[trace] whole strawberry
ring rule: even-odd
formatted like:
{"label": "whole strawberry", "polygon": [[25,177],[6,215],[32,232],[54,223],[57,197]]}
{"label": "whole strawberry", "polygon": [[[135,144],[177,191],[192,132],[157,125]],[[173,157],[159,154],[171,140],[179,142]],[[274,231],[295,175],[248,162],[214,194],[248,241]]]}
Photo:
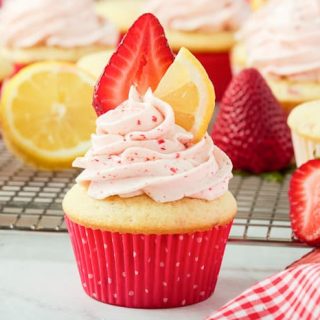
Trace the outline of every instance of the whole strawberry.
{"label": "whole strawberry", "polygon": [[231,159],[235,169],[245,170],[257,173],[280,170],[288,166],[293,156],[293,151],[290,132],[286,122],[286,115],[279,104],[265,81],[258,71],[254,69],[247,69],[235,76],[224,95],[213,131],[212,136],[216,145],[226,152]]}

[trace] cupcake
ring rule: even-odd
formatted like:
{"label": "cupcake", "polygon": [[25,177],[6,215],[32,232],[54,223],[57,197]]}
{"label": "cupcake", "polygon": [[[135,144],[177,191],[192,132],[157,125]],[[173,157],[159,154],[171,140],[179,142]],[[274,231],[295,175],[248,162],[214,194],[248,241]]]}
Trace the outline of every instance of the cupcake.
{"label": "cupcake", "polygon": [[138,17],[141,12],[141,8],[146,0],[98,0],[95,5],[97,14],[107,19],[113,23],[117,28],[120,32],[121,36],[125,35],[129,28],[132,24]]}
{"label": "cupcake", "polygon": [[[199,302],[209,297],[215,288],[230,228],[236,212],[236,203],[227,186],[232,174],[232,165],[225,153],[215,146],[206,131],[214,105],[214,92],[212,84],[201,65],[187,49],[181,49],[175,59],[168,47],[162,27],[152,14],[145,14],[136,21],[110,60],[95,88],[94,107],[98,115],[96,132],[92,137],[92,147],[85,156],[74,161],[74,166],[84,169],[63,201],[63,208],[83,287],[89,296],[99,301],[120,306],[140,308],[165,308],[182,306]],[[185,80],[188,85],[182,90],[176,85]],[[188,107],[179,111],[179,102],[185,106],[188,100]],[[172,105],[165,102],[171,99]]]}
{"label": "cupcake", "polygon": [[115,46],[118,40],[118,34],[115,27],[110,23],[102,18],[100,18],[95,14],[93,0],[69,0],[62,4],[60,1],[44,0],[31,1],[27,3],[23,0],[5,1],[1,10],[0,25],[0,45],[2,53],[15,64],[17,68],[33,62],[47,60],[60,60],[74,62],[84,55],[93,52],[102,51]]}
{"label": "cupcake", "polygon": [[280,1],[272,0],[251,16],[238,35],[239,42],[234,49],[232,57],[233,69],[235,73],[248,66],[257,68],[266,79],[276,97],[287,112],[299,104],[320,98],[320,0],[312,0],[308,1],[300,0],[286,0]]}
{"label": "cupcake", "polygon": [[1,91],[2,84],[5,79],[12,74],[13,70],[13,66],[12,65],[8,60],[1,56],[0,57],[0,89]]}
{"label": "cupcake", "polygon": [[166,29],[167,37],[172,48],[176,52],[182,47],[186,47],[195,54],[199,61],[202,63],[214,84],[217,98],[220,101],[224,92],[231,79],[231,71],[229,53],[234,44],[234,34],[241,26],[247,18],[250,12],[249,5],[246,0],[205,0],[195,1],[173,0],[169,1],[159,0],[148,0],[143,9],[146,12],[152,12],[158,17]]}
{"label": "cupcake", "polygon": [[320,158],[320,100],[306,103],[296,107],[290,114],[288,118],[288,124],[291,130],[292,138],[294,149],[296,163],[298,167],[304,163],[312,159]]}
{"label": "cupcake", "polygon": [[113,53],[113,50],[106,50],[108,51],[103,51],[89,54],[89,55],[84,56],[78,60],[77,65],[80,68],[86,71],[95,77],[95,80],[98,80]]}

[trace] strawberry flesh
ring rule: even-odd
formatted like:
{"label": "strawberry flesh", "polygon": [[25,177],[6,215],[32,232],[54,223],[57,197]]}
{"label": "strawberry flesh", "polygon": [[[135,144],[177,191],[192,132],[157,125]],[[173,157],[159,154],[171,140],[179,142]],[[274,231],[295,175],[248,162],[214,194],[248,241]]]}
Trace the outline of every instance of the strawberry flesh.
{"label": "strawberry flesh", "polygon": [[289,190],[291,225],[294,233],[299,240],[310,245],[320,245],[320,159],[311,160],[304,164],[295,171],[291,178]]}
{"label": "strawberry flesh", "polygon": [[285,113],[272,93],[266,82],[257,70],[253,69],[247,69],[234,77],[223,98],[220,106],[220,110],[215,123],[212,135],[214,141],[216,145],[226,152],[231,159],[235,169],[245,170],[256,173],[275,171],[286,168],[289,164],[293,156],[293,151],[289,127],[287,126]]}
{"label": "strawberry flesh", "polygon": [[174,57],[166,39],[164,31],[158,20],[154,15],[148,13],[140,16],[130,29],[111,58],[95,88],[94,94],[93,105],[98,115],[103,114],[109,110],[113,109],[127,99],[130,87],[134,84],[139,92],[142,96],[149,88],[155,90],[161,79],[173,61]]}

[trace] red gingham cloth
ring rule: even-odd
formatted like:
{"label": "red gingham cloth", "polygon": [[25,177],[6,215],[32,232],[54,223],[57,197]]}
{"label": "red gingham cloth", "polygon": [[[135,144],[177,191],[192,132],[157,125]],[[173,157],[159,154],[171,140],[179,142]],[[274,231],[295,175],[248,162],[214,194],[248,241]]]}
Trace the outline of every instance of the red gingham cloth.
{"label": "red gingham cloth", "polygon": [[314,264],[307,264],[289,268],[258,283],[245,291],[239,296],[229,302],[209,317],[208,320],[254,320],[258,319],[269,320],[320,320],[320,263]]}

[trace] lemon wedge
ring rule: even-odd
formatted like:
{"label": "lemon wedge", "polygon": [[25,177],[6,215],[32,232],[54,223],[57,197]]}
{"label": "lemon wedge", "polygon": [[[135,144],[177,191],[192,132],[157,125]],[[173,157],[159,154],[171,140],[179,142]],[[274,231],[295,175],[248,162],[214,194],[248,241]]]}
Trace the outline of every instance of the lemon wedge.
{"label": "lemon wedge", "polygon": [[193,56],[191,52],[184,48],[181,48],[174,61],[168,69],[159,84],[155,92],[157,97],[171,105],[174,110],[176,123],[189,131],[193,133],[195,141],[199,141],[205,134],[213,114],[215,103],[215,94],[213,86],[204,68],[198,60]]}

